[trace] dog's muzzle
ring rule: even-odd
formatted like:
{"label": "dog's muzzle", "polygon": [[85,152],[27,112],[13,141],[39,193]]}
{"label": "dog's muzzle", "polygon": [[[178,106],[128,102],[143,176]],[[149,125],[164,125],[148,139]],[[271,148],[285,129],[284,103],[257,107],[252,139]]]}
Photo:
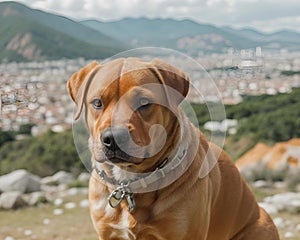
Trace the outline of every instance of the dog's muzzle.
{"label": "dog's muzzle", "polygon": [[113,128],[109,127],[104,130],[100,136],[100,138],[101,142],[104,147],[104,152],[106,156],[110,161],[115,162],[128,162],[130,158],[130,156],[123,150],[126,149],[130,137],[126,128],[117,127],[119,128]]}

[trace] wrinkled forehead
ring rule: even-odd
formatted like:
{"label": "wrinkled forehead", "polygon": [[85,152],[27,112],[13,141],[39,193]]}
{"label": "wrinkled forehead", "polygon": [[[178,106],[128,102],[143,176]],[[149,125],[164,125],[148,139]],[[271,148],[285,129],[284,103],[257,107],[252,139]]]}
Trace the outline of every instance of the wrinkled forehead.
{"label": "wrinkled forehead", "polygon": [[101,96],[108,91],[110,95],[117,95],[121,96],[126,93],[132,88],[136,87],[150,89],[155,92],[154,90],[162,87],[157,77],[149,64],[133,59],[119,59],[112,62],[106,64],[101,67],[93,78],[93,79],[89,88],[89,96]]}

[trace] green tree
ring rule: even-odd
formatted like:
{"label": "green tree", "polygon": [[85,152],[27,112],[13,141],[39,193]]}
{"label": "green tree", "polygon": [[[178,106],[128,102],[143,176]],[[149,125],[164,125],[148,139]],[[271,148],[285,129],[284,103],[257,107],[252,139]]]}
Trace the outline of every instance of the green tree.
{"label": "green tree", "polygon": [[35,124],[29,123],[28,124],[24,124],[20,126],[20,128],[18,132],[20,134],[24,134],[29,135],[31,134],[31,130],[34,125],[35,127]]}
{"label": "green tree", "polygon": [[0,129],[0,147],[5,143],[11,141],[13,141],[15,138],[15,132],[11,131],[2,131],[2,129]]}

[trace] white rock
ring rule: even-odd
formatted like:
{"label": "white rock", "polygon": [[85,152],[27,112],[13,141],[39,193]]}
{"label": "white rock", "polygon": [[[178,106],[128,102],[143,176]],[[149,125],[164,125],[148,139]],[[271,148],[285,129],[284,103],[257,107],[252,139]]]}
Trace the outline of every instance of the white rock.
{"label": "white rock", "polygon": [[23,193],[16,191],[12,191],[14,192],[5,192],[0,195],[0,208],[7,209],[13,209],[25,206],[27,205],[26,201],[23,199],[22,194]]}
{"label": "white rock", "polygon": [[73,202],[68,202],[70,203],[66,203],[65,206],[66,209],[72,209],[76,208],[76,204]]}
{"label": "white rock", "polygon": [[73,196],[78,195],[79,191],[78,188],[71,188],[67,190],[67,195]]}
{"label": "white rock", "polygon": [[88,182],[90,178],[90,173],[84,172],[82,173],[78,176],[77,180],[81,182]]}
{"label": "white rock", "polygon": [[297,224],[295,229],[296,229],[297,232],[300,232],[300,224]]}
{"label": "white rock", "polygon": [[45,218],[44,220],[43,218],[43,223],[44,225],[48,225],[50,222],[51,221],[47,218]]}
{"label": "white rock", "polygon": [[74,177],[69,173],[64,171],[60,171],[56,173],[52,176],[49,176],[42,179],[42,184],[50,185],[54,184],[58,185],[63,184],[69,184],[74,181]]}
{"label": "white rock", "polygon": [[290,203],[290,205],[294,208],[300,208],[300,198],[298,199],[293,199]]}
{"label": "white rock", "polygon": [[54,209],[53,214],[56,215],[62,215],[64,213],[63,209]]}
{"label": "white rock", "polygon": [[24,231],[24,235],[27,236],[33,235],[31,234],[33,233],[32,230],[28,229],[27,229]]}
{"label": "white rock", "polygon": [[81,194],[85,195],[88,194],[88,188],[71,188],[66,191],[67,195],[71,196],[75,196],[76,195]]}
{"label": "white rock", "polygon": [[22,169],[21,170],[17,170],[5,175],[1,176],[0,177],[0,192],[3,192],[18,191],[22,193],[28,192],[26,193],[40,191],[41,179],[37,176],[33,175],[27,171]]}
{"label": "white rock", "polygon": [[286,232],[284,236],[286,238],[294,238],[295,234],[294,236],[294,233],[290,232]]}
{"label": "white rock", "polygon": [[88,208],[89,206],[89,200],[87,199],[83,199],[85,200],[80,201],[80,205],[79,203],[80,207],[84,208]]}
{"label": "white rock", "polygon": [[53,186],[47,185],[42,184],[41,186],[41,190],[42,192],[46,192],[50,194],[54,194],[58,192],[57,186]]}
{"label": "white rock", "polygon": [[278,181],[273,183],[273,187],[277,189],[286,189],[287,187],[287,183],[283,181]]}
{"label": "white rock", "polygon": [[259,205],[261,207],[267,212],[270,214],[276,214],[278,213],[278,209],[276,208],[277,207],[269,203],[264,202],[260,202]]}
{"label": "white rock", "polygon": [[7,236],[7,238],[6,236],[4,240],[15,240],[15,238],[11,236]]}
{"label": "white rock", "polygon": [[23,195],[23,196],[28,204],[30,206],[34,206],[39,204],[40,203],[44,203],[49,202],[49,199],[47,198],[45,193],[43,192],[34,192],[29,194]]}
{"label": "white rock", "polygon": [[267,197],[264,200],[264,202],[270,204],[274,206],[279,210],[277,211],[293,211],[299,207],[300,207],[300,193],[291,192],[287,192],[285,193],[275,194],[275,195]]}
{"label": "white rock", "polygon": [[285,223],[283,219],[279,217],[277,217],[273,219],[273,221],[276,226],[277,227],[281,229],[283,229],[285,227]]}
{"label": "white rock", "polygon": [[58,198],[56,199],[55,199],[53,203],[54,203],[55,206],[59,206],[63,203],[63,199],[59,198]]}
{"label": "white rock", "polygon": [[57,191],[60,192],[66,191],[68,189],[68,185],[64,184],[61,184],[57,186]]}
{"label": "white rock", "polygon": [[271,185],[267,182],[263,180],[259,180],[257,181],[256,181],[252,184],[254,188],[266,188],[270,186]]}
{"label": "white rock", "polygon": [[64,184],[56,185],[48,185],[42,184],[41,187],[42,191],[45,192],[52,194],[55,194],[59,192],[66,191],[64,190],[68,189],[68,186]]}

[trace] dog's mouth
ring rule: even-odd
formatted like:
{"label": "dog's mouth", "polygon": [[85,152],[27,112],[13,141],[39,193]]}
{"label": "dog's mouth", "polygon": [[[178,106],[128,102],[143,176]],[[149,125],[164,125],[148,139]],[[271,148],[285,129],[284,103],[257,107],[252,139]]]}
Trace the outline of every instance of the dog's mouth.
{"label": "dog's mouth", "polygon": [[120,150],[114,151],[109,150],[105,149],[104,152],[106,159],[111,162],[118,165],[123,164],[134,164],[136,163],[132,157],[126,153]]}

